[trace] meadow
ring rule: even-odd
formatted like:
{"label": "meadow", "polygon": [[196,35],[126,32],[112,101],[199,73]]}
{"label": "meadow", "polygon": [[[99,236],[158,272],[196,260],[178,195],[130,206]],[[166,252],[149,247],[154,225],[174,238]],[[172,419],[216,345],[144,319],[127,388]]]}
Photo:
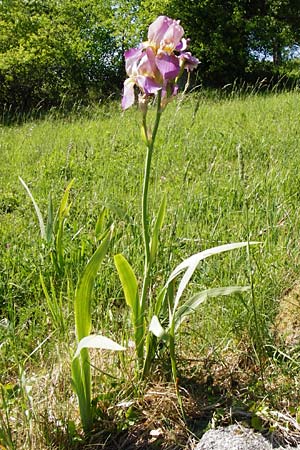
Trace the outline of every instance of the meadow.
{"label": "meadow", "polygon": [[[299,299],[300,178],[299,125],[300,121],[299,90],[288,92],[214,94],[200,91],[174,100],[164,112],[157,136],[149,188],[151,208],[157,211],[165,193],[167,206],[154,273],[153,292],[164,282],[172,269],[184,259],[196,252],[231,242],[254,241],[258,244],[207,259],[198,267],[186,295],[217,286],[250,285],[249,292],[207,300],[180,328],[176,349],[179,388],[185,414],[183,419],[172,379],[167,351],[160,356],[148,378],[134,382],[134,353],[130,345],[132,334],[129,317],[113,257],[122,252],[138,274],[142,272],[141,195],[145,149],[140,133],[141,113],[135,109],[122,113],[118,102],[113,101],[97,106],[75,109],[65,116],[54,110],[44,117],[0,125],[0,208],[0,370],[1,378],[0,443],[7,449],[166,448],[190,448],[205,428],[244,420],[257,430],[277,432],[278,439],[297,440],[300,434],[299,361],[300,326]],[[129,348],[121,354],[91,351],[96,423],[88,438],[82,435],[77,403],[71,384],[71,359],[76,347],[74,329],[74,299],[77,280],[99,243],[103,230],[114,224],[109,248],[95,280],[92,308],[92,328]],[[59,206],[65,190],[71,181],[68,207],[62,220],[60,248],[55,240],[43,241],[33,204],[18,176],[27,184],[46,221]]]}

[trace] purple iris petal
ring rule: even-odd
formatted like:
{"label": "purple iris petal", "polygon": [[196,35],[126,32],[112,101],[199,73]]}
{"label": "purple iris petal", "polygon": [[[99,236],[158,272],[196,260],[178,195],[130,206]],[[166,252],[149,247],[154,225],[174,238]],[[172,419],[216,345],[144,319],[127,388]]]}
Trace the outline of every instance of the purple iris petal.
{"label": "purple iris petal", "polygon": [[133,48],[129,49],[124,52],[125,60],[129,59],[133,57],[135,57],[141,53],[142,49],[141,47],[136,47],[138,48]]}
{"label": "purple iris petal", "polygon": [[148,40],[155,43],[158,48],[160,46],[160,42],[163,40],[164,36],[168,29],[171,24],[172,24],[173,20],[165,16],[160,16],[149,26],[148,33]]}
{"label": "purple iris petal", "polygon": [[137,64],[137,63],[142,56],[143,50],[140,46],[139,48],[133,48],[126,51],[125,51],[124,55],[125,57],[125,61],[126,71],[129,76],[131,76],[134,65]]}
{"label": "purple iris petal", "polygon": [[146,95],[155,94],[162,88],[161,84],[160,84],[152,78],[151,77],[143,76],[139,76],[135,78],[138,85],[143,91]]}
{"label": "purple iris petal", "polygon": [[156,64],[163,78],[167,80],[174,79],[177,77],[180,71],[180,67],[178,58],[174,55],[169,55],[165,53],[161,53],[156,59]]}
{"label": "purple iris petal", "polygon": [[187,71],[191,71],[197,67],[200,62],[200,61],[189,52],[183,52],[179,57],[184,63],[184,67]]}
{"label": "purple iris petal", "polygon": [[183,38],[177,45],[175,49],[177,51],[181,51],[179,52],[186,50],[187,46],[188,47],[190,40],[191,39],[187,39]]}
{"label": "purple iris petal", "polygon": [[138,73],[142,75],[155,77],[155,72],[157,72],[156,61],[155,55],[152,48],[148,47],[144,53],[144,54],[141,59],[138,68]]}
{"label": "purple iris petal", "polygon": [[184,33],[184,31],[177,21],[173,20],[169,27],[168,28],[163,38],[163,42],[168,45],[168,44],[172,44],[174,49],[179,44],[181,40]]}
{"label": "purple iris petal", "polygon": [[135,100],[134,87],[135,82],[131,79],[127,79],[126,81],[125,79],[124,85],[122,101],[121,105],[123,110],[127,109],[128,108],[133,105]]}

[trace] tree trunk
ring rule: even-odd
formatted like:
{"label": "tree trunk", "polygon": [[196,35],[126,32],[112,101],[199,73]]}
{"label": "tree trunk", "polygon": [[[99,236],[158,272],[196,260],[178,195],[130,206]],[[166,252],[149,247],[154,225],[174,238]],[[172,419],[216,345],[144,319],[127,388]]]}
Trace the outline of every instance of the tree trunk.
{"label": "tree trunk", "polygon": [[281,65],[282,61],[282,50],[280,45],[278,41],[275,39],[273,42],[273,63],[276,67],[277,66]]}

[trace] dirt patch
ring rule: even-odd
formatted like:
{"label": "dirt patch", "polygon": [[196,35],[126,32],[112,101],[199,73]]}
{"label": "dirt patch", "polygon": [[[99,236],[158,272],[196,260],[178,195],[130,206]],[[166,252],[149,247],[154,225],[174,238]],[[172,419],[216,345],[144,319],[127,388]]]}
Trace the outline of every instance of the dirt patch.
{"label": "dirt patch", "polygon": [[279,309],[274,325],[274,332],[277,339],[284,344],[289,347],[300,345],[300,283],[297,283],[284,295],[280,301]]}

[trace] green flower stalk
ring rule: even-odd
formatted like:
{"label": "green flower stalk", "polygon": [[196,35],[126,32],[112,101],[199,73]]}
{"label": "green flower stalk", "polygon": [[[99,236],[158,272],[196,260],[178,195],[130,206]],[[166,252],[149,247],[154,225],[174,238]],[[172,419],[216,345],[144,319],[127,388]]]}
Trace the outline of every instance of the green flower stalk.
{"label": "green flower stalk", "polygon": [[162,111],[160,101],[161,103],[161,91],[159,91],[157,97],[157,109],[153,132],[149,132],[147,128],[146,118],[146,114],[144,114],[143,121],[143,134],[144,134],[147,147],[147,151],[146,155],[143,185],[142,202],[142,223],[145,255],[144,262],[144,281],[141,299],[141,305],[142,311],[144,310],[147,293],[149,286],[150,271],[154,255],[151,255],[148,209],[148,198],[149,182],[151,166],[151,162],[154,149],[154,145]]}

